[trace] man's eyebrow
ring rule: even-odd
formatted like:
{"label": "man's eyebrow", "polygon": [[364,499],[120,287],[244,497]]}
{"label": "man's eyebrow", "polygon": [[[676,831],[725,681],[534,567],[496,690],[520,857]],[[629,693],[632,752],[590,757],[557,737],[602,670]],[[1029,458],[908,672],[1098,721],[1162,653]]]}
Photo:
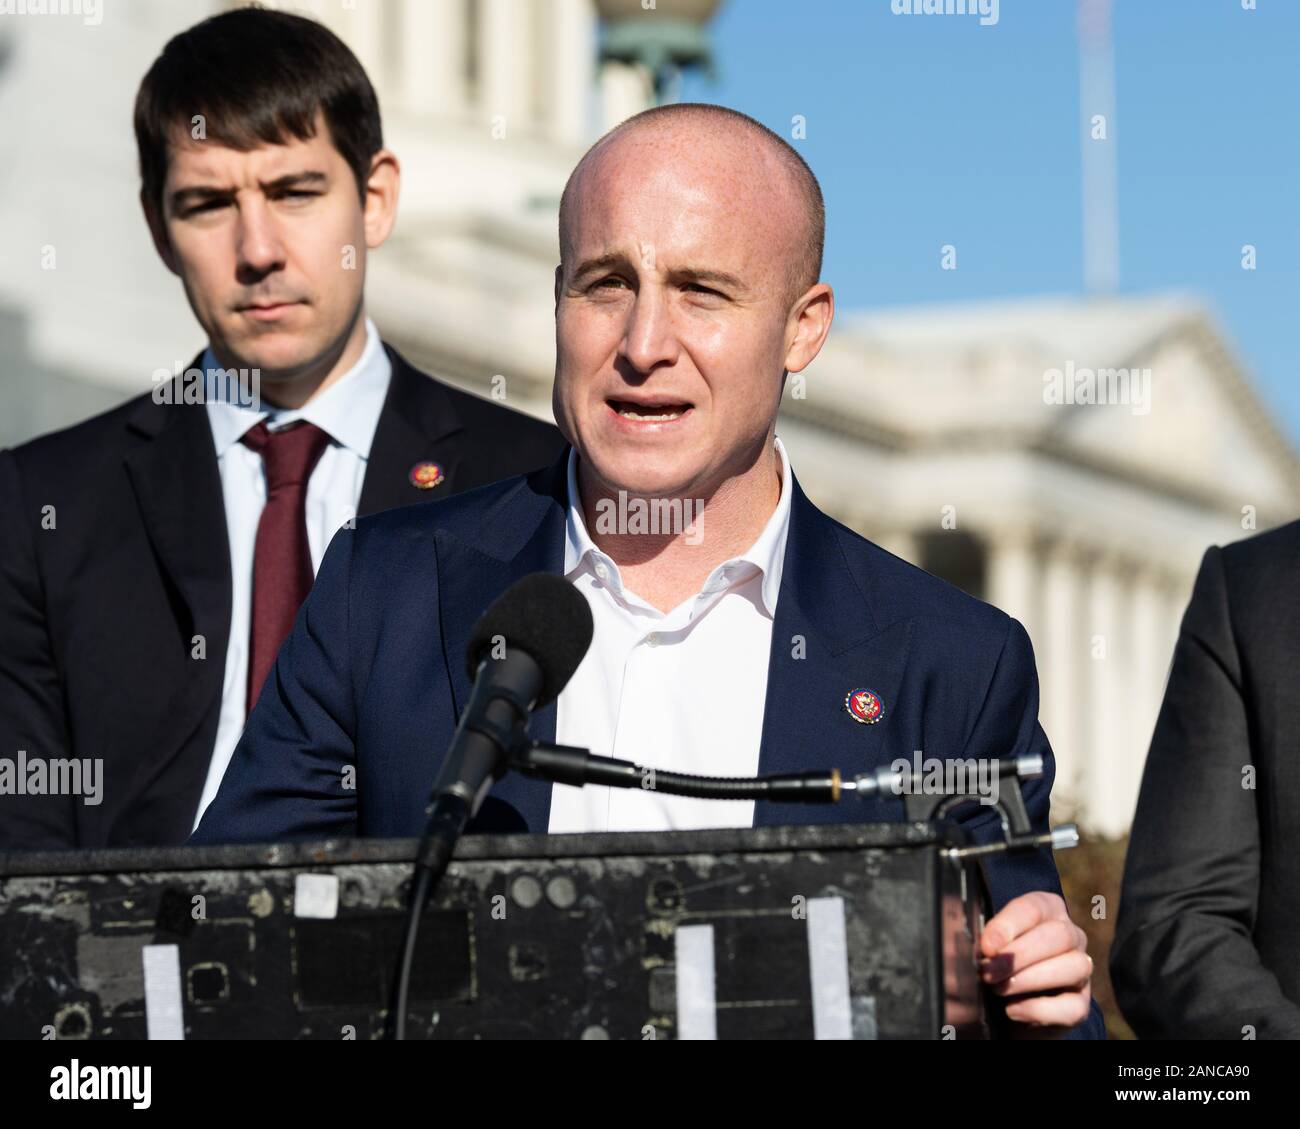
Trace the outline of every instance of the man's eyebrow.
{"label": "man's eyebrow", "polygon": [[[228,200],[235,194],[235,188],[210,185],[197,185],[179,188],[170,195],[173,211],[179,211],[188,206],[212,200]],[[304,170],[279,177],[272,181],[260,183],[260,187],[267,192],[283,191],[290,188],[324,184],[329,180],[324,172],[313,170]]]}
{"label": "man's eyebrow", "polygon": [[213,186],[188,186],[176,190],[169,196],[173,211],[180,211],[189,205],[215,199],[227,199],[233,195],[233,189]]}
{"label": "man's eyebrow", "polygon": [[[668,277],[675,282],[686,282],[718,286],[737,291],[744,291],[748,289],[740,278],[725,271],[709,268],[688,266],[668,270]],[[612,267],[627,265],[630,261],[627,255],[616,252],[611,252],[582,261],[574,271],[574,279],[580,279],[592,273]]]}
{"label": "man's eyebrow", "polygon": [[286,188],[325,184],[328,178],[324,172],[313,170],[304,170],[279,177],[273,181],[260,183],[263,190],[282,190]]}
{"label": "man's eyebrow", "polygon": [[727,272],[709,268],[683,267],[671,270],[667,273],[673,281],[682,281],[703,284],[712,284],[739,291],[748,289],[741,279]]}
{"label": "man's eyebrow", "polygon": [[616,252],[610,252],[581,261],[576,267],[573,273],[573,279],[581,278],[589,274],[612,267],[627,265],[629,261],[626,255]]}

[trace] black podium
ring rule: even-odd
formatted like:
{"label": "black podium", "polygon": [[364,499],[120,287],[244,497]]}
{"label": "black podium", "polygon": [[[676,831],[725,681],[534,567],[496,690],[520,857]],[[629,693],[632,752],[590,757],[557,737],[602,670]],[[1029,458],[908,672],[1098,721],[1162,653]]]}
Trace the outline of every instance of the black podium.
{"label": "black podium", "polygon": [[[951,824],[897,823],[659,833],[466,837],[421,924],[408,1019],[409,1038],[708,1039],[802,1038],[925,1039],[988,1037],[995,1029],[976,975],[975,946],[987,907],[978,863],[961,855],[962,832]],[[0,1036],[7,1038],[370,1039],[384,1036],[409,897],[413,840],[363,840],[284,845],[0,855]]]}

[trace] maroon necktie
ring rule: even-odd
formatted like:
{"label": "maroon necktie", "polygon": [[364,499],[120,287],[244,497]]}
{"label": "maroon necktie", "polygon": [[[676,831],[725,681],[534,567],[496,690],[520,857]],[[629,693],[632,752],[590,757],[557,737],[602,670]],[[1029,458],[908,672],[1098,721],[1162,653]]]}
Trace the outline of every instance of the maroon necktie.
{"label": "maroon necktie", "polygon": [[305,498],[310,474],[331,440],[329,434],[309,423],[299,422],[272,432],[263,421],[243,435],[240,441],[262,456],[268,496],[258,524],[255,546],[246,709],[251,712],[279,649],[289,633],[298,610],[310,590],[314,578],[305,520]]}

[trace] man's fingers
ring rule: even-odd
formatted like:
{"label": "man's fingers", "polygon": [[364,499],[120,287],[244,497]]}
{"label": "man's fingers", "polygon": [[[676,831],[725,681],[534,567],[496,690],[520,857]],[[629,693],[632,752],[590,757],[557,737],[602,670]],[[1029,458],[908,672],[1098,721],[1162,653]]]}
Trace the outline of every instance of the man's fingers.
{"label": "man's fingers", "polygon": [[1012,899],[987,923],[981,936],[980,947],[984,956],[991,956],[1042,922],[1064,918],[1069,920],[1063,899],[1056,895],[1041,891],[1035,891]]}
{"label": "man's fingers", "polygon": [[1091,997],[1090,980],[1093,965],[1086,953],[1087,935],[1070,921],[1064,901],[1057,895],[1035,891],[1012,900],[988,924],[981,938],[981,976],[997,993],[1007,997],[1005,1013],[1009,1019],[1041,1034],[1061,1034],[1087,1019]]}
{"label": "man's fingers", "polygon": [[1076,1026],[1087,1018],[1090,1008],[1090,990],[1086,988],[1081,991],[1060,993],[1055,995],[1040,995],[1008,1003],[1006,1013],[1009,1018],[1017,1022],[1044,1025],[1058,1026],[1066,1028]]}
{"label": "man's fingers", "polygon": [[1022,972],[1032,966],[1060,955],[1086,949],[1086,934],[1066,918],[1042,922],[981,963],[981,974],[986,983],[995,983]]}
{"label": "man's fingers", "polygon": [[1088,984],[1092,973],[1093,963],[1085,953],[1075,950],[1043,960],[1014,973],[1010,978],[994,983],[991,989],[1001,995],[1013,996],[1065,989],[1078,991]]}

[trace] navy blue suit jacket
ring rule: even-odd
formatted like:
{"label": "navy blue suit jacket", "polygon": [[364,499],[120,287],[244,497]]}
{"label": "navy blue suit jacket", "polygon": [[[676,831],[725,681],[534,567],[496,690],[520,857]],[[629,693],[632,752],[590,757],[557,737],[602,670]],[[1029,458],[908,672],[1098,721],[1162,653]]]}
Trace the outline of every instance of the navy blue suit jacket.
{"label": "navy blue suit jacket", "polygon": [[[189,842],[199,844],[341,837],[414,837],[421,834],[432,783],[472,688],[463,659],[473,626],[489,605],[516,580],[533,572],[563,573],[567,450],[552,466],[437,502],[365,517],[335,536],[214,799]],[[759,762],[761,775],[835,767],[850,775],[903,758],[989,758],[1041,754],[1045,773],[1026,787],[1025,800],[1036,831],[1046,830],[1054,761],[1038,717],[1038,688],[1030,640],[1018,621],[881,549],[823,514],[808,500],[796,481],[772,640]],[[493,787],[470,830],[547,832],[551,784],[511,773]],[[903,819],[903,799],[891,796],[861,803],[756,806],[756,825],[897,821]],[[992,858],[984,867],[995,909],[1031,889],[1061,893],[1054,861],[1045,849],[1030,856]],[[867,686],[883,701],[883,718],[874,725],[857,724],[843,706],[848,691]],[[975,839],[995,838],[999,825],[994,808],[970,804],[958,813]],[[533,737],[555,740],[555,703],[533,715]],[[1101,1037],[1104,1030],[1095,1002],[1091,1019],[1072,1034]]]}

